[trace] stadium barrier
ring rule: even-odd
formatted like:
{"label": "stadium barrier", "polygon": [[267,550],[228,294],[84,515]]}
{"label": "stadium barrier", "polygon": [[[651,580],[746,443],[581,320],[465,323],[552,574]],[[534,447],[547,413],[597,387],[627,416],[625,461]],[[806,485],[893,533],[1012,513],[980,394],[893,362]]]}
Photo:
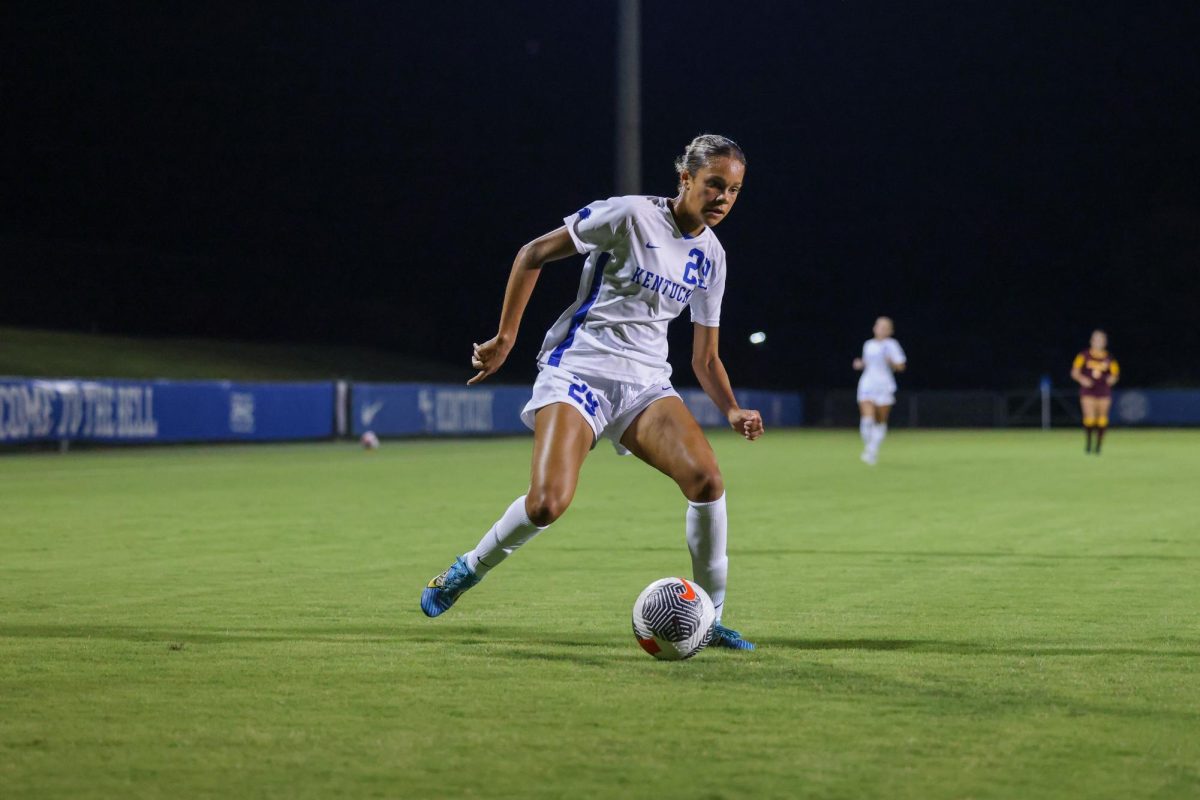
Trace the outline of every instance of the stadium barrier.
{"label": "stadium barrier", "polygon": [[[442,384],[404,383],[393,384],[330,382],[296,383],[237,383],[218,381],[35,379],[0,377],[0,445],[46,442],[147,443],[308,440],[360,434],[370,429],[380,436],[527,434],[518,414],[531,395],[531,388],[507,386],[470,387]],[[744,406],[760,408],[767,426],[798,426],[803,422],[803,399],[801,394],[749,390],[738,392]],[[722,415],[700,389],[679,390],[691,412],[705,426],[725,425]]]}
{"label": "stadium barrier", "polygon": [[1151,390],[1130,389],[1114,391],[1113,416],[1118,422],[1129,425],[1171,426],[1176,425],[1200,425],[1200,390],[1174,389]]}
{"label": "stadium barrier", "polygon": [[[1082,420],[1077,390],[1052,390],[1048,388],[1021,392],[967,391],[899,391],[889,422],[890,426],[915,428],[1042,427],[1046,428],[1078,426]],[[1170,389],[1166,390],[1117,389],[1114,394],[1110,417],[1114,424],[1133,426],[1200,426],[1200,390]],[[830,427],[857,426],[859,414],[854,390],[810,391],[813,408],[820,409],[810,424]]]}
{"label": "stadium barrier", "polygon": [[530,389],[507,386],[475,387],[408,383],[355,383],[350,385],[351,433],[358,436],[370,430],[380,436],[511,434],[528,431],[519,419],[519,412],[532,395]]}
{"label": "stadium barrier", "polygon": [[[741,407],[756,409],[761,413],[765,427],[797,427],[804,424],[804,395],[799,392],[783,392],[759,390],[736,390],[736,396]],[[722,427],[729,424],[718,409],[701,389],[678,389],[680,394],[686,405],[693,415],[703,427]]]}
{"label": "stadium barrier", "polygon": [[[531,396],[531,388],[498,385],[469,387],[439,384],[408,384],[354,383],[350,387],[351,433],[357,437],[369,430],[380,436],[511,434],[528,432],[518,415]],[[797,392],[776,392],[745,390],[737,392],[742,406],[760,409],[767,427],[797,426],[803,424],[803,396]],[[679,394],[702,426],[720,426],[728,424],[710,399],[700,389],[681,389]]]}
{"label": "stadium barrier", "polygon": [[236,383],[221,381],[146,381],[0,378],[0,443],[11,444],[42,442],[150,443],[300,440],[330,438],[335,432],[335,385],[330,382],[298,383]]}
{"label": "stadium barrier", "polygon": [[[507,386],[471,387],[444,384],[315,382],[307,383],[235,383],[223,381],[149,381],[0,378],[0,445],[46,442],[150,443],[311,440],[374,432],[381,436],[526,434],[518,414],[530,397],[531,388]],[[992,392],[901,391],[890,421],[897,427],[1055,427],[1078,425],[1080,414],[1075,391]],[[1200,390],[1156,390],[1126,389],[1115,392],[1111,418],[1115,424],[1143,426],[1200,425]],[[805,396],[797,392],[738,390],[742,405],[760,410],[768,427],[797,427],[805,422]],[[853,390],[811,392],[812,406],[820,410],[811,424],[827,426],[856,425],[858,414]],[[691,413],[706,427],[724,426],[724,418],[700,389],[679,390]]]}

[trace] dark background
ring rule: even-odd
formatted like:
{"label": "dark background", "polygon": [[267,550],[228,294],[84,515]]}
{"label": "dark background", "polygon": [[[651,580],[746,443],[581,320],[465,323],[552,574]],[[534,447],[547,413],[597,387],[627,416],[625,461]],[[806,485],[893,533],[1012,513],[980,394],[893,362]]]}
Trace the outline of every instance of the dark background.
{"label": "dark background", "polygon": [[[515,249],[591,199],[613,193],[614,3],[540,1],[513,3],[92,4],[44,2],[6,5],[3,21],[3,169],[0,323],[117,333],[373,344],[466,365],[470,343],[492,335]],[[877,314],[890,314],[912,361],[908,387],[1019,388],[1050,372],[1060,384],[1093,326],[1105,326],[1131,386],[1200,384],[1200,155],[1200,4],[951,2],[671,3],[643,2],[644,192],[674,194],[673,159],[694,134],[721,132],[741,142],[750,161],[745,194],[718,233],[730,257],[721,347],[736,386],[823,387],[854,384],[850,365]],[[543,331],[573,298],[580,259],[547,266],[503,380],[528,382]],[[673,359],[685,384],[689,334],[686,317],[674,329]],[[769,334],[766,348],[751,348],[746,336],[759,328]]]}

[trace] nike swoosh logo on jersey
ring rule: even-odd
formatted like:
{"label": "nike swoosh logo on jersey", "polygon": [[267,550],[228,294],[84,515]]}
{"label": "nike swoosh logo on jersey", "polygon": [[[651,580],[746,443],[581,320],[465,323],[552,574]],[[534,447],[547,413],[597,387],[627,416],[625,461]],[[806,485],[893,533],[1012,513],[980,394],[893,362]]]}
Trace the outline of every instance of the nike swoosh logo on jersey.
{"label": "nike swoosh logo on jersey", "polygon": [[645,246],[649,249],[660,249],[658,245],[654,245],[651,243],[647,242]]}

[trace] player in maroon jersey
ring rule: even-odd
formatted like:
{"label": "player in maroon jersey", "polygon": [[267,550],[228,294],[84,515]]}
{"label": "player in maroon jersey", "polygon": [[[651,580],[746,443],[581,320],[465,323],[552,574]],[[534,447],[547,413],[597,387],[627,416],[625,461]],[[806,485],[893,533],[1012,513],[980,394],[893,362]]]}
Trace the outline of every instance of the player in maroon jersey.
{"label": "player in maroon jersey", "polygon": [[[1100,454],[1102,441],[1109,422],[1108,416],[1111,403],[1112,388],[1119,380],[1119,367],[1117,362],[1107,350],[1107,337],[1104,331],[1098,329],[1092,332],[1089,348],[1080,352],[1075,358],[1071,372],[1071,378],[1080,384],[1080,400],[1084,426],[1086,433],[1086,452]],[[1095,442],[1093,448],[1093,434],[1095,434]]]}

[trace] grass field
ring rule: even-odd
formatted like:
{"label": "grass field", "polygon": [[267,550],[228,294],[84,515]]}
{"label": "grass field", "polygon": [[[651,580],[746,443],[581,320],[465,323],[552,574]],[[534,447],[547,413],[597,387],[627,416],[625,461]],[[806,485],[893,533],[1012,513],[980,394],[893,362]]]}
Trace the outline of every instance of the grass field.
{"label": "grass field", "polygon": [[163,338],[131,337],[0,327],[0,376],[97,377],[159,379],[278,380],[318,380],[340,378],[367,380],[462,380],[463,369],[371,348],[304,344],[300,345],[229,341],[198,338]]}
{"label": "grass field", "polygon": [[523,488],[530,442],[526,440],[388,442],[374,454],[344,444],[97,451],[0,457],[0,797],[446,797],[1194,798],[1200,795],[1200,432],[1115,430],[1101,458],[1085,457],[1076,432],[898,432],[873,471],[857,461],[858,438],[849,432],[773,432],[752,446],[722,432],[714,437],[730,491],[732,574],[726,621],[760,644],[752,655],[708,650],[689,663],[657,663],[638,649],[629,630],[629,606],[650,580],[686,571],[682,501],[666,478],[602,445],[589,460],[575,504],[562,520],[436,621],[423,618],[416,603],[422,584],[468,547]]}

